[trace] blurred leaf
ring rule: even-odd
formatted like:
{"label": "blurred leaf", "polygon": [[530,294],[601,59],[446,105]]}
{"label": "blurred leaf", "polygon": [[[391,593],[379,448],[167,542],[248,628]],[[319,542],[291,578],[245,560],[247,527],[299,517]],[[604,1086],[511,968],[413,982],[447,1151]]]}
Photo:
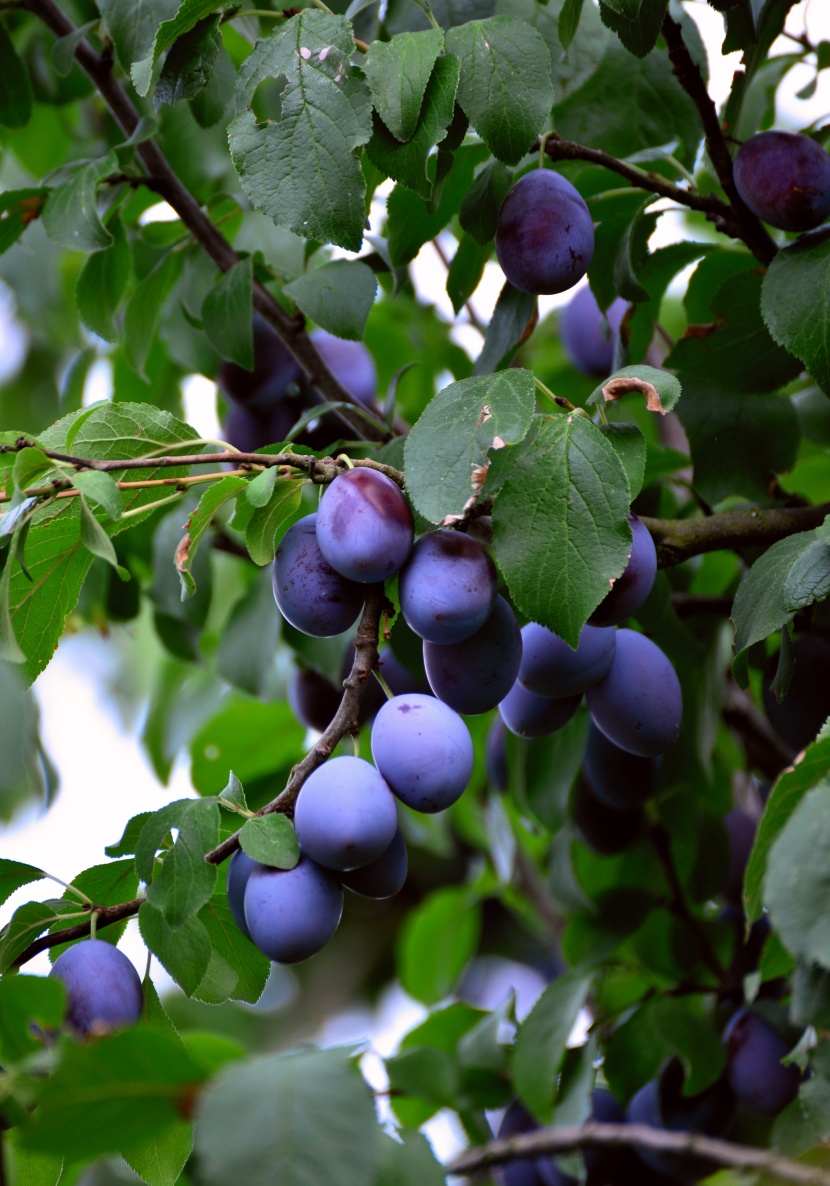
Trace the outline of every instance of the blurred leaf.
{"label": "blurred leaf", "polygon": [[150,1186],[175,1186],[193,1149],[193,1124],[184,1120],[180,1120],[165,1127],[160,1135],[154,1134],[130,1147],[122,1146],[119,1151],[132,1170]]}
{"label": "blurred leaf", "polygon": [[569,974],[560,976],[548,986],[518,1030],[514,1054],[514,1082],[520,1098],[534,1116],[542,1123],[549,1123],[553,1113],[553,1103],[558,1070],[564,1056],[567,1042],[591,984],[590,977]]}
{"label": "blurred leaf", "polygon": [[558,33],[563,49],[567,51],[576,34],[580,21],[585,0],[565,0],[560,12],[558,24]]}
{"label": "blurred leaf", "polygon": [[40,218],[43,206],[50,191],[46,188],[26,188],[28,189],[8,190],[0,196],[0,255],[8,250],[21,236],[30,223]]}
{"label": "blurred leaf", "polygon": [[249,256],[241,260],[226,272],[220,274],[205,297],[202,309],[205,331],[221,355],[247,370],[252,370],[254,365],[254,354],[252,322],[253,259]]}
{"label": "blurred leaf", "polygon": [[645,472],[647,452],[647,442],[642,432],[637,425],[617,422],[600,425],[600,430],[615,450],[626,473],[631,499],[636,498],[642,488]]}
{"label": "blurred leaf", "polygon": [[443,1169],[437,1160],[427,1139],[422,1133],[404,1129],[396,1133],[397,1140],[383,1134],[379,1140],[379,1161],[371,1186],[444,1186],[445,1176]]}
{"label": "blurred leaf", "polygon": [[126,307],[123,332],[125,356],[130,366],[141,376],[146,378],[145,366],[150,349],[158,329],[164,307],[181,273],[185,256],[180,252],[171,252],[147,275],[141,280],[132,294]]}
{"label": "blurred leaf", "polygon": [[[204,861],[204,855],[218,844],[220,823],[218,806],[215,801],[202,799],[176,801],[152,815],[145,824],[138,842],[135,863],[136,871],[141,879],[148,882],[147,901],[162,913],[174,929],[187,921],[209,900],[216,883],[216,867]],[[164,855],[160,870],[154,867],[154,857],[172,826],[178,833],[174,844]]]}
{"label": "blurred leaf", "polygon": [[100,220],[97,207],[97,189],[106,176],[117,171],[118,161],[114,152],[110,151],[105,157],[76,169],[70,180],[55,187],[50,191],[43,208],[41,218],[45,231],[53,241],[63,247],[82,252],[96,252],[110,247],[114,241],[113,236]]}
{"label": "blurred leaf", "polygon": [[457,314],[474,293],[482,278],[485,266],[490,256],[490,245],[481,246],[470,235],[462,234],[458,247],[448,270],[446,289],[452,303],[454,312]]}
{"label": "blurred leaf", "polygon": [[336,260],[320,267],[312,269],[285,286],[284,291],[300,308],[303,312],[324,329],[338,337],[351,340],[362,340],[367,319],[377,292],[377,282],[374,272],[365,264],[358,261]]}
{"label": "blurred leaf", "polygon": [[474,375],[488,374],[506,366],[522,339],[532,330],[537,312],[537,298],[533,295],[522,292],[506,281],[499,296],[489,325],[486,330],[483,348],[473,367]]}
{"label": "blurred leaf", "polygon": [[479,906],[471,899],[469,891],[462,888],[441,890],[433,893],[407,918],[398,943],[398,971],[404,989],[413,997],[428,1004],[435,1004],[453,989],[477,946],[481,923]]}
{"label": "blurred leaf", "polygon": [[4,1135],[4,1145],[10,1155],[14,1174],[13,1181],[16,1186],[57,1186],[63,1173],[63,1158],[60,1154],[44,1153],[20,1145],[21,1130],[17,1129]]}
{"label": "blurred leaf", "polygon": [[244,786],[263,776],[287,770],[297,759],[302,750],[304,731],[286,703],[263,704],[241,695],[234,695],[228,699],[218,713],[202,727],[190,742],[191,776],[194,788],[202,795],[220,794],[227,782],[229,770],[233,770]]}
{"label": "blurred leaf", "polygon": [[57,979],[19,974],[0,978],[0,1055],[6,1064],[15,1063],[42,1049],[42,1039],[36,1035],[35,1027],[45,1030],[57,1030],[62,1022],[66,1006],[66,996],[63,986]]}
{"label": "blurred leaf", "polygon": [[15,910],[10,921],[0,930],[0,973],[7,971],[18,957],[54,920],[56,915],[66,910],[66,903],[60,899],[53,899],[42,902],[33,902],[27,903]]}
{"label": "blurred leaf", "polygon": [[0,22],[0,124],[9,128],[21,128],[26,126],[30,120],[32,109],[32,90],[27,69],[19,57],[5,25]]}
{"label": "blurred leaf", "polygon": [[262,571],[251,584],[241,599],[235,604],[223,631],[216,657],[216,673],[233,686],[254,696],[266,696],[272,678],[276,651],[280,630],[280,615],[275,605],[270,574]]}
{"label": "blurred leaf", "polygon": [[112,235],[112,245],[105,250],[96,252],[90,255],[79,274],[75,289],[75,300],[79,315],[87,326],[106,341],[114,343],[119,333],[112,319],[125,293],[132,269],[131,257],[122,221],[118,216],[108,220],[107,231]]}
{"label": "blurred leaf", "polygon": [[213,951],[209,934],[199,917],[191,917],[182,925],[173,930],[161,912],[146,902],[140,907],[138,917],[141,936],[147,947],[189,997],[196,992],[208,968]]}
{"label": "blurred leaf", "polygon": [[788,951],[796,957],[830,967],[830,924],[826,907],[826,873],[830,856],[830,798],[827,784],[818,784],[802,798],[769,849],[763,901],[769,909],[772,922]]}
{"label": "blurred leaf", "polygon": [[477,244],[484,246],[489,245],[494,238],[499,211],[513,183],[513,172],[499,161],[489,161],[476,175],[460,207],[459,220],[462,227]]}
{"label": "blurred leaf", "polygon": [[235,1000],[255,1004],[262,994],[271,969],[271,962],[242,934],[232,916],[223,883],[200,912],[198,918],[206,931],[213,949],[236,974],[237,980],[229,995]]}

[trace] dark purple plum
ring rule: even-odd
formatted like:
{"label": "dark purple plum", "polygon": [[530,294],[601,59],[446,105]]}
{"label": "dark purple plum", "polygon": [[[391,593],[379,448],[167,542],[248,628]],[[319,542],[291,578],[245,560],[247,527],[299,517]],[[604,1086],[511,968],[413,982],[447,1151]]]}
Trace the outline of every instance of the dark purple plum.
{"label": "dark purple plum", "polygon": [[[717,916],[718,922],[730,927],[734,935],[734,946],[732,959],[728,970],[730,980],[737,985],[741,985],[745,977],[757,971],[764,945],[771,932],[771,926],[768,918],[764,915],[753,923],[747,938],[746,916],[742,906],[733,902],[726,904]],[[772,982],[768,981],[762,987],[768,990]]]}
{"label": "dark purple plum", "polygon": [[257,867],[257,862],[240,848],[231,856],[228,867],[226,887],[229,907],[238,928],[247,938],[251,938],[245,918],[244,907],[244,897],[248,879],[253,869]]}
{"label": "dark purple plum", "polygon": [[251,939],[263,954],[273,961],[286,964],[301,962],[316,954],[331,938],[339,924],[343,905],[343,888],[331,873],[318,865],[306,855],[301,855],[298,863],[292,870],[281,870],[259,865],[249,875],[243,905]]}
{"label": "dark purple plum", "polygon": [[376,768],[358,757],[342,756],[330,759],[313,771],[301,789],[295,806],[294,823],[301,849],[317,863],[329,869],[347,871],[367,865],[382,855],[392,842],[397,825],[397,812],[392,792]]}
{"label": "dark purple plum", "polygon": [[808,231],[818,226],[830,215],[830,157],[819,144],[807,136],[798,133],[779,131],[765,131],[750,137],[738,150],[734,163],[734,181],[739,194],[748,207],[763,221],[774,227],[791,232]]}
{"label": "dark purple plum", "polygon": [[723,889],[724,897],[737,904],[741,904],[745,870],[754,844],[758,823],[757,818],[743,809],[733,809],[724,816],[723,823],[726,830],[728,842],[729,861],[727,877]]}
{"label": "dark purple plum", "polygon": [[646,757],[656,757],[667,751],[679,735],[682,713],[682,693],[675,670],[661,649],[647,637],[628,629],[617,630],[616,652],[608,673],[602,681],[587,691],[586,697],[593,720],[606,737],[623,750]]}
{"label": "dark purple plum", "polygon": [[657,758],[644,757],[622,750],[607,738],[591,720],[583,763],[583,771],[594,795],[609,806],[618,809],[628,809],[641,806],[657,792],[661,760]]}
{"label": "dark purple plum", "polygon": [[499,213],[495,237],[495,244],[498,261],[507,279],[514,287],[531,294],[550,294],[562,292],[574,286],[586,273],[594,252],[594,230],[589,208],[573,185],[553,170],[538,169],[524,175],[509,191]]}
{"label": "dark purple plum", "polygon": [[412,514],[404,496],[396,484],[379,471],[360,467],[349,470],[335,478],[323,495],[317,516],[317,540],[325,559],[335,570],[350,580],[362,583],[374,583],[386,580],[397,572],[407,559],[412,548],[414,533]]}
{"label": "dark purple plum", "polygon": [[610,591],[589,618],[589,624],[598,627],[610,627],[618,624],[635,612],[643,605],[651,592],[657,572],[657,557],[655,545],[649,532],[638,516],[631,514],[629,518],[632,534],[632,543],[628,562],[622,574],[613,583]]}
{"label": "dark purple plum", "polygon": [[278,546],[273,566],[273,587],[276,603],[282,614],[295,628],[308,635],[316,637],[330,637],[342,633],[354,624],[362,608],[365,592],[361,586],[345,578],[327,563],[318,545],[316,529],[317,515],[311,514],[298,521],[283,536]]}
{"label": "dark purple plum", "polygon": [[793,1047],[763,1017],[741,1008],[732,1018],[722,1036],[727,1049],[727,1074],[730,1085],[738,1099],[745,1107],[768,1117],[775,1117],[796,1097],[802,1077],[800,1069],[794,1064],[783,1065],[782,1060]]}
{"label": "dark purple plum", "polygon": [[562,311],[559,325],[562,344],[571,363],[582,373],[597,377],[607,377],[612,371],[616,338],[623,318],[629,306],[623,298],[617,297],[606,310],[605,320],[590,287],[586,285],[578,291]]}
{"label": "dark purple plum", "polygon": [[388,849],[379,857],[371,863],[360,868],[340,875],[340,879],[344,887],[361,896],[380,900],[389,898],[397,894],[403,886],[407,877],[408,861],[406,844],[402,834],[398,828]]}
{"label": "dark purple plum", "polygon": [[[658,1078],[650,1081],[633,1096],[627,1108],[627,1123],[683,1132],[696,1132],[711,1136],[721,1136],[730,1126],[734,1117],[735,1101],[728,1084],[722,1079],[695,1096],[683,1095],[684,1072],[678,1059],[671,1059]],[[658,1152],[638,1145],[637,1154],[647,1166],[677,1182],[693,1182],[714,1172],[715,1166],[700,1158]]]}
{"label": "dark purple plum", "polygon": [[420,537],[399,576],[399,592],[401,611],[409,627],[424,640],[444,645],[462,641],[481,629],[493,610],[498,592],[497,574],[493,561],[481,544],[458,531],[442,530]]}
{"label": "dark purple plum", "polygon": [[604,678],[610,667],[616,650],[616,634],[614,630],[587,626],[583,627],[578,646],[575,651],[553,632],[536,623],[528,623],[522,630],[523,645],[519,681],[527,690],[538,695],[552,698],[569,697],[580,694]]}
{"label": "dark purple plum", "polygon": [[485,760],[488,782],[493,789],[501,792],[506,791],[509,785],[509,771],[506,744],[506,728],[501,717],[497,717],[491,725],[488,731],[485,748]]}
{"label": "dark purple plum", "polygon": [[333,718],[340,704],[341,692],[331,681],[313,669],[300,668],[293,671],[289,684],[288,693],[289,703],[297,719],[307,728],[313,729],[320,733],[324,732]]}
{"label": "dark purple plum", "polygon": [[600,855],[609,856],[622,852],[637,840],[643,831],[645,818],[641,809],[620,810],[610,807],[594,795],[586,781],[581,779],[577,788],[573,812],[573,819],[577,835],[587,847]]}
{"label": "dark purple plum", "polygon": [[830,643],[823,639],[804,635],[793,642],[794,669],[787,694],[780,703],[770,689],[778,664],[778,652],[771,659],[765,672],[763,703],[768,720],[780,737],[796,751],[800,751],[813,741],[830,714]]}
{"label": "dark purple plum", "polygon": [[484,626],[472,636],[459,643],[444,645],[424,642],[423,649],[427,679],[434,694],[459,713],[477,715],[494,709],[508,693],[518,675],[522,653],[522,635],[514,614],[507,602],[499,595],[493,611]]}
{"label": "dark purple plum", "polygon": [[321,329],[316,329],[310,336],[319,354],[329,369],[339,381],[358,401],[371,409],[377,392],[377,373],[374,361],[366,346],[361,342],[341,339]]}
{"label": "dark purple plum", "polygon": [[582,700],[582,694],[554,699],[537,695],[528,691],[517,681],[499,706],[499,713],[506,727],[515,735],[527,738],[537,738],[555,733],[573,718]]}
{"label": "dark purple plum", "polygon": [[458,799],[468,784],[473,768],[474,752],[469,730],[457,712],[436,697],[414,693],[395,697],[385,703],[376,716],[372,732],[372,754],[380,774],[396,796],[409,807],[424,813],[443,811]]}
{"label": "dark purple plum", "polygon": [[260,316],[255,315],[253,325],[254,365],[252,372],[230,361],[223,361],[217,375],[217,383],[224,396],[232,402],[250,409],[268,410],[276,406],[287,395],[296,396],[302,379],[300,368],[276,332]]}
{"label": "dark purple plum", "polygon": [[141,1017],[143,1005],[142,983],[131,961],[114,945],[99,939],[88,939],[71,946],[58,957],[49,974],[61,981],[66,991],[68,1006],[66,1020],[73,1031],[82,1036],[100,1035],[136,1022]]}
{"label": "dark purple plum", "polygon": [[[551,1157],[541,1156],[533,1158],[518,1158],[494,1169],[494,1177],[500,1186],[577,1186],[575,1179],[566,1175],[560,1170]],[[497,1135],[501,1139],[537,1131],[539,1126],[518,1100],[509,1106],[502,1119]]]}

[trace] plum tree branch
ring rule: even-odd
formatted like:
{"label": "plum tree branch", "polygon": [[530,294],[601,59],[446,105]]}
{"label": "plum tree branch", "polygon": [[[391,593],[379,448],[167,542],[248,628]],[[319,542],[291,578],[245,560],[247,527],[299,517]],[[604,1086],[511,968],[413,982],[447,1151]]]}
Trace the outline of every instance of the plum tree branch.
{"label": "plum tree branch", "polygon": [[673,1131],[636,1124],[588,1122],[582,1126],[557,1129],[540,1129],[531,1133],[496,1140],[466,1151],[444,1168],[450,1174],[469,1175],[524,1157],[562,1153],[585,1147],[608,1147],[631,1146],[684,1156],[705,1158],[721,1166],[739,1169],[762,1171],[782,1181],[810,1186],[830,1186],[830,1173],[818,1167],[790,1160],[768,1150],[745,1146],[697,1133]]}
{"label": "plum tree branch", "polygon": [[679,564],[693,556],[716,550],[733,550],[748,546],[766,547],[788,536],[819,527],[830,511],[830,502],[815,506],[791,507],[725,512],[710,516],[679,520],[665,520],[646,517],[642,520],[651,534],[657,548],[659,566],[665,568]]}
{"label": "plum tree branch", "polygon": [[[177,213],[183,223],[221,271],[226,272],[241,261],[239,256],[178,177],[154,139],[149,137],[136,145],[136,153],[152,182],[152,187]],[[253,305],[278,334],[299,363],[312,385],[330,402],[341,402],[360,407],[359,401],[339,382],[322,360],[304,327],[304,317],[295,318],[286,312],[266,288],[255,279],[253,289]],[[114,76],[109,57],[96,53],[86,39],[81,39],[75,49],[75,58],[96,87],[125,134],[130,138],[139,126],[140,115],[124,88]],[[22,0],[20,5],[38,18],[60,39],[76,32],[75,26],[53,0]],[[372,425],[360,414],[345,408],[334,411],[361,439],[383,441],[391,439],[394,434],[380,425]]]}
{"label": "plum tree branch", "polygon": [[97,914],[96,931],[136,915],[145,899],[141,897],[111,906],[90,906],[89,911],[90,919],[79,924],[53,932],[48,933],[35,940],[18,955],[11,966],[20,967],[43,951],[63,943],[85,938],[90,934],[91,918],[93,913]]}
{"label": "plum tree branch", "polygon": [[[257,816],[276,812],[290,814],[303,785],[311,773],[330,757],[336,746],[343,737],[358,729],[358,712],[366,684],[377,661],[379,628],[386,600],[382,586],[368,586],[365,606],[354,642],[355,655],[350,672],[343,685],[344,689],[340,704],[332,720],[320,738],[300,763],[294,766],[285,789],[273,800],[258,811]],[[205,855],[205,861],[218,865],[230,856],[239,846],[238,830]]]}

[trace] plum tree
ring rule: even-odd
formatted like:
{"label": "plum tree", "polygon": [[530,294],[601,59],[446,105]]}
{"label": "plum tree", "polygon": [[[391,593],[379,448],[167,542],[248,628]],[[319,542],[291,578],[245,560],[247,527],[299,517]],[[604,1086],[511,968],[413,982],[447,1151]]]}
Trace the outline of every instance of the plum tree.
{"label": "plum tree", "polygon": [[320,951],[333,935],[339,925],[343,906],[343,890],[332,873],[321,867],[306,855],[302,855],[295,868],[284,870],[258,865],[249,874],[244,896],[245,919],[251,939],[268,959],[285,964],[302,962]]}
{"label": "plum tree", "polygon": [[657,571],[657,556],[654,542],[649,532],[637,515],[629,515],[629,522],[632,532],[631,550],[627,564],[621,575],[615,579],[610,591],[593,612],[588,620],[591,625],[599,627],[610,627],[618,624],[633,614],[644,604],[653,587]]}
{"label": "plum tree", "polygon": [[226,888],[229,907],[235,922],[240,930],[247,938],[251,937],[245,917],[244,904],[244,898],[248,880],[251,873],[258,863],[240,848],[232,856],[228,865]]}
{"label": "plum tree", "polygon": [[340,880],[344,887],[361,896],[380,900],[392,897],[400,891],[406,880],[408,868],[408,857],[406,844],[402,833],[398,828],[390,845],[378,858],[361,868],[340,874]]}
{"label": "plum tree", "polygon": [[399,594],[401,610],[408,625],[421,638],[433,643],[446,644],[461,642],[483,627],[493,610],[498,592],[497,575],[492,559],[480,543],[457,531],[442,530],[427,534],[417,541],[399,576]]}
{"label": "plum tree", "polygon": [[604,316],[590,287],[586,285],[577,292],[562,311],[559,326],[562,343],[571,362],[577,369],[590,376],[601,377],[609,376],[613,368],[615,344],[623,317],[630,306],[623,298],[618,297],[608,306]]}
{"label": "plum tree", "polygon": [[412,514],[400,489],[381,472],[364,468],[354,468],[338,476],[327,488],[321,501],[316,521],[317,539],[322,554],[333,569],[350,580],[366,584],[385,580],[400,569],[412,550],[414,530]]}
{"label": "plum tree", "polygon": [[586,625],[581,632],[577,649],[573,650],[553,632],[536,623],[528,623],[522,630],[522,659],[518,680],[529,691],[537,695],[556,698],[567,697],[582,693],[605,677],[609,670],[616,650],[616,633],[612,630]]}
{"label": "plum tree", "polygon": [[682,695],[679,680],[671,663],[658,646],[645,636],[628,629],[617,630],[615,655],[607,674],[602,681],[587,690],[586,698],[593,720],[606,737],[620,748],[645,757],[656,757],[666,752],[676,740],[680,730],[682,711]]}
{"label": "plum tree", "polygon": [[794,664],[791,681],[786,695],[779,701],[770,688],[778,665],[778,652],[771,657],[764,673],[763,703],[766,714],[772,726],[785,742],[795,750],[800,751],[814,739],[830,714],[830,687],[826,675],[830,667],[830,642],[820,637],[804,635],[795,639],[792,647]]}
{"label": "plum tree", "polygon": [[377,859],[391,844],[397,825],[397,815],[392,792],[376,768],[362,759],[348,755],[330,759],[312,773],[303,786],[295,807],[294,822],[301,849],[317,863],[329,869],[345,871],[361,867]]}
{"label": "plum tree", "polygon": [[97,1036],[136,1022],[141,1017],[143,1006],[143,994],[141,981],[131,961],[114,945],[96,938],[83,941],[68,948],[55,961],[49,974],[62,982],[66,991],[68,1001],[66,1020],[71,1029],[80,1036]]}
{"label": "plum tree", "polygon": [[821,145],[808,136],[799,133],[771,130],[755,134],[743,143],[735,156],[734,167],[735,186],[746,205],[763,221],[782,230],[793,232],[808,231],[820,225],[830,215],[830,158]]}
{"label": "plum tree", "polygon": [[583,761],[583,771],[593,794],[609,806],[618,809],[640,807],[657,793],[661,759],[633,754],[615,745],[591,720]]}
{"label": "plum tree", "polygon": [[559,730],[574,716],[582,700],[582,693],[569,697],[552,698],[540,696],[530,692],[517,680],[508,694],[499,704],[499,713],[506,727],[516,735],[529,738],[549,735]]}
{"label": "plum tree", "polygon": [[495,237],[496,254],[503,272],[511,284],[519,290],[533,294],[549,294],[562,292],[574,286],[585,274],[591,262],[594,249],[594,228],[589,209],[576,188],[566,179],[552,170],[535,170],[526,174],[512,187],[500,209]]}
{"label": "plum tree", "polygon": [[796,1098],[802,1075],[796,1063],[785,1064],[781,1061],[790,1053],[792,1046],[762,1016],[742,1008],[731,1018],[723,1034],[728,1056],[727,1072],[729,1083],[738,1099],[744,1106],[765,1116],[774,1117]]}
{"label": "plum tree", "polygon": [[376,716],[372,731],[372,754],[379,772],[396,796],[408,806],[418,811],[432,813],[444,810],[459,798],[467,786],[473,769],[474,751],[469,731],[461,718],[451,707],[435,697],[416,693],[396,696],[385,703]]}
{"label": "plum tree", "polygon": [[328,637],[342,633],[354,624],[362,607],[365,591],[360,585],[346,578],[328,563],[319,547],[316,528],[317,514],[311,514],[298,521],[286,532],[277,548],[273,566],[273,589],[276,603],[284,618],[303,633],[317,637]]}
{"label": "plum tree", "polygon": [[522,636],[514,613],[503,597],[498,596],[492,613],[481,629],[462,642],[444,645],[427,642],[423,644],[424,662],[428,681],[435,696],[463,715],[476,715],[494,709],[508,693],[518,675],[522,652]]}

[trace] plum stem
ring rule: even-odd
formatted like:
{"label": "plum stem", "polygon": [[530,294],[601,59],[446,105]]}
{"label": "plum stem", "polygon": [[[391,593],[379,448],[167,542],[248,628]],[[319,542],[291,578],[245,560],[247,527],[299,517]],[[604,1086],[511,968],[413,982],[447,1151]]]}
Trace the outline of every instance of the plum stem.
{"label": "plum stem", "polygon": [[90,939],[95,940],[97,933],[97,925],[99,917],[99,912],[93,911],[90,917]]}

